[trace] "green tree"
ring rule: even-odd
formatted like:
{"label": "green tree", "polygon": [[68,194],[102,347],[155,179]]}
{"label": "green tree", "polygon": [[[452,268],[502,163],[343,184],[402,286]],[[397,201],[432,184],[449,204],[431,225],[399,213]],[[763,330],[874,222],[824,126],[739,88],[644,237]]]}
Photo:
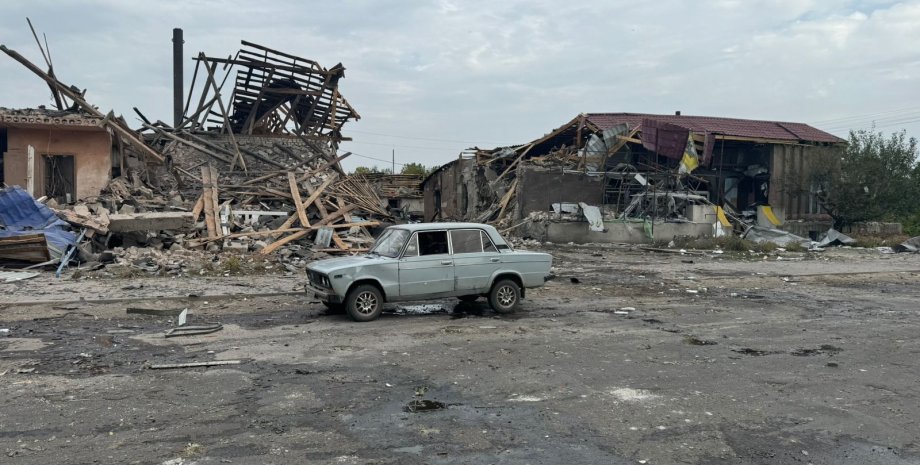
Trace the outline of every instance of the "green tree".
{"label": "green tree", "polygon": [[907,137],[905,131],[896,132],[887,137],[873,130],[850,131],[848,146],[844,149],[825,153],[817,158],[810,178],[811,186],[818,191],[818,197],[822,206],[833,218],[837,228],[860,221],[884,220],[897,221],[920,213],[920,206],[917,201],[920,195],[920,167],[918,163],[918,148],[916,139]]}
{"label": "green tree", "polygon": [[401,174],[418,175],[422,176],[426,176],[429,174],[429,170],[423,165],[419,163],[408,163],[404,164],[401,170]]}
{"label": "green tree", "polygon": [[375,165],[371,167],[361,166],[356,167],[351,174],[392,174],[392,168],[385,168],[381,169]]}

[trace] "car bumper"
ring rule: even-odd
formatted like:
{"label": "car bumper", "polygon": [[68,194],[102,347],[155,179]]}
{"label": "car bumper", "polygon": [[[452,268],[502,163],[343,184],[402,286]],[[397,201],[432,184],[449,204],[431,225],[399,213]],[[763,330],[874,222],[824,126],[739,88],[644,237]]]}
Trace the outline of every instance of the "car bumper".
{"label": "car bumper", "polygon": [[342,298],[337,295],[330,289],[323,289],[315,286],[309,283],[305,284],[305,292],[309,295],[311,295],[320,300],[325,302],[332,303],[342,303]]}

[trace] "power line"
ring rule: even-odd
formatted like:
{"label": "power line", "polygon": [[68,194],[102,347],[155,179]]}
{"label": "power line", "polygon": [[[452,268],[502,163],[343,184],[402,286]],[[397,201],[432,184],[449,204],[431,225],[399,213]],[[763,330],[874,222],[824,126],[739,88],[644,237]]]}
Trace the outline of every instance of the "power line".
{"label": "power line", "polygon": [[503,142],[481,140],[477,142],[464,140],[429,138],[413,136],[403,136],[381,133],[348,129],[347,133],[350,132],[394,138],[440,142],[448,142],[470,144],[488,143],[493,144],[503,144]]}
{"label": "power line", "polygon": [[353,140],[347,143],[369,145],[400,148],[427,149],[425,150],[450,150],[454,151],[458,150],[457,147],[429,147],[421,146],[403,145],[382,143],[357,141]]}
{"label": "power line", "polygon": [[839,123],[850,120],[863,120],[885,115],[906,112],[914,112],[920,110],[918,107],[911,107],[907,108],[904,108],[860,115],[853,115],[823,120],[812,121],[813,124],[830,124]]}
{"label": "power line", "polygon": [[360,154],[351,151],[351,155],[357,156],[363,158],[389,163],[401,166],[405,166],[407,164],[396,162],[391,161],[393,160],[387,160]]}
{"label": "power line", "polygon": [[886,118],[868,119],[855,121],[845,124],[831,126],[826,129],[829,130],[838,130],[849,129],[862,123],[869,123],[876,127],[888,127],[901,124],[906,124],[920,121],[920,112],[913,114],[909,114]]}

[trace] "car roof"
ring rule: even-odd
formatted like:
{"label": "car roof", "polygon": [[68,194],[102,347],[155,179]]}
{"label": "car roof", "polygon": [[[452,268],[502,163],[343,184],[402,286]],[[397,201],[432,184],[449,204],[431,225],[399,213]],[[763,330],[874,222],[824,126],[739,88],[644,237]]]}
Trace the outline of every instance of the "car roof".
{"label": "car roof", "polygon": [[435,222],[431,223],[414,223],[402,224],[391,226],[393,228],[405,229],[411,231],[439,230],[444,229],[484,229],[488,231],[495,231],[494,227],[490,225],[479,223],[447,222]]}

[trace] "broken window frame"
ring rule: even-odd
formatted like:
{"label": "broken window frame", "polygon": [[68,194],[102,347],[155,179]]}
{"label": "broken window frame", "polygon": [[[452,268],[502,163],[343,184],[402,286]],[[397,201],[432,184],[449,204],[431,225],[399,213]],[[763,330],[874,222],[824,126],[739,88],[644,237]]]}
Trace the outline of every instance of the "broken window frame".
{"label": "broken window frame", "polygon": [[[466,228],[468,229],[454,229],[449,232],[451,244],[452,254],[457,255],[464,254],[479,253],[483,253],[482,234],[482,230],[480,229]],[[461,241],[455,240],[454,234],[460,235],[464,233],[478,233],[479,238],[478,243],[479,247],[478,249],[459,251],[457,249],[458,244],[464,246],[473,245],[472,236],[466,240],[470,244],[465,244]],[[463,239],[459,237],[456,239]]]}

